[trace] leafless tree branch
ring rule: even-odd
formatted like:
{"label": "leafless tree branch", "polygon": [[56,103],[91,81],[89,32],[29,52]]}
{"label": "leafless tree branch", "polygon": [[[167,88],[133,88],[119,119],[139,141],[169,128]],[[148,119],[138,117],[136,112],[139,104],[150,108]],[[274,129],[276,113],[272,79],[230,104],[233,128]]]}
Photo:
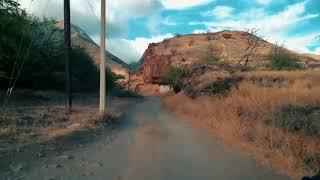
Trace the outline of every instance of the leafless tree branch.
{"label": "leafless tree branch", "polygon": [[237,67],[241,66],[241,65],[245,67],[249,65],[250,62],[252,57],[256,52],[258,48],[260,45],[260,40],[263,38],[259,36],[258,33],[260,30],[261,29],[257,29],[253,28],[254,29],[248,29],[244,31],[248,33],[248,35],[246,39],[246,46],[243,54],[239,60],[236,65]]}

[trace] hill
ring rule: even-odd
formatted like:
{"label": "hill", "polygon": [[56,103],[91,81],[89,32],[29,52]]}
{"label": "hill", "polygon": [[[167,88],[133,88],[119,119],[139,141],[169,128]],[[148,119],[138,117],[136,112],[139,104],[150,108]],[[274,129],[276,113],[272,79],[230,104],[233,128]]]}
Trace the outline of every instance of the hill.
{"label": "hill", "polygon": [[[84,49],[94,61],[95,64],[98,65],[100,64],[100,47],[88,36],[84,30],[77,26],[72,24],[71,27],[71,33],[72,45],[75,47],[79,47]],[[111,68],[112,71],[117,74],[125,76],[127,75],[127,67],[128,65],[123,61],[114,55],[107,51],[106,52],[106,65]],[[58,29],[62,30],[64,29],[64,25],[63,21],[60,22],[55,25]]]}
{"label": "hill", "polygon": [[[171,66],[178,67],[189,67],[198,64],[202,65],[205,63],[216,61],[229,67],[237,67],[241,68],[245,66],[249,68],[260,70],[265,68],[265,64],[268,62],[270,53],[277,47],[276,45],[266,41],[256,35],[256,32],[230,31],[223,31],[215,33],[184,35],[178,35],[172,38],[163,40],[163,42],[150,44],[148,48],[145,52],[139,64],[141,64],[139,73],[147,83],[158,83],[161,75]],[[300,64],[310,63],[310,67],[318,67],[313,64],[319,63],[319,60],[313,55],[300,54],[283,48],[282,49],[286,52],[298,58]],[[216,68],[224,70],[225,69],[224,68]]]}

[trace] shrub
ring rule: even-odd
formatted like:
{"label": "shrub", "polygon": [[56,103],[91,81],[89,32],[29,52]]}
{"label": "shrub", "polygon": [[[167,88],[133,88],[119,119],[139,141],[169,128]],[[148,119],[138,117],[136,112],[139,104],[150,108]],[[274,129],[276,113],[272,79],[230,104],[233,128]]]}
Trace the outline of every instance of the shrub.
{"label": "shrub", "polygon": [[302,68],[300,64],[298,63],[299,59],[296,57],[281,49],[277,50],[273,50],[276,52],[273,52],[270,56],[270,61],[267,65],[267,69],[268,68],[271,70],[287,70],[291,71],[294,70],[298,70]]}
{"label": "shrub", "polygon": [[261,87],[289,87],[290,85],[294,83],[294,81],[292,80],[290,80],[282,76],[269,76],[263,75],[265,76],[254,76],[249,78],[249,79],[252,83]]}
{"label": "shrub", "polygon": [[231,77],[227,78],[219,78],[211,84],[205,89],[206,92],[212,94],[224,94],[231,90],[231,88],[238,84],[242,79],[241,77]]}
{"label": "shrub", "polygon": [[284,106],[282,107],[278,110],[273,113],[272,117],[269,121],[270,125],[280,128],[286,131],[287,132],[294,132],[304,130],[310,135],[320,135],[320,127],[317,127],[315,124],[320,112],[320,107],[319,105],[297,106],[290,105],[288,106]]}
{"label": "shrub", "polygon": [[183,85],[183,81],[184,79],[187,75],[188,74],[187,71],[181,68],[175,67],[170,67],[170,68],[167,73],[166,73],[160,77],[160,82],[163,84],[169,85],[176,93],[180,91],[181,91]]}
{"label": "shrub", "polygon": [[134,92],[130,91],[123,90],[122,91],[118,91],[114,94],[118,97],[123,98],[142,98],[144,97]]}
{"label": "shrub", "polygon": [[[56,28],[54,20],[44,19],[39,19],[28,16],[24,10],[20,9],[19,4],[11,0],[4,0],[0,5],[0,55],[0,88],[6,89],[13,84],[12,82],[16,80],[16,87],[21,88],[45,90],[47,89],[60,90],[64,90],[65,84],[65,65],[63,39],[63,33]],[[82,49],[74,47],[71,53],[72,83],[75,91],[93,91],[99,89],[99,71],[88,54]],[[116,81],[120,78],[107,69],[106,73],[107,77],[107,89],[109,90],[116,86]]]}

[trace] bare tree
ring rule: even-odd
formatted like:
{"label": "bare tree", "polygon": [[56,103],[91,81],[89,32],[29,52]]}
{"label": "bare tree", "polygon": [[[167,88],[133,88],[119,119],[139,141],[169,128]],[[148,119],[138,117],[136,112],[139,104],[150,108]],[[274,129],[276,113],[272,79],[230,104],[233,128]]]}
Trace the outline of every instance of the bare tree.
{"label": "bare tree", "polygon": [[283,43],[276,42],[273,48],[272,49],[271,53],[269,54],[272,56],[277,56],[282,54],[285,50],[285,41],[281,42]]}
{"label": "bare tree", "polygon": [[236,65],[237,67],[242,66],[247,67],[252,59],[253,56],[256,52],[258,48],[261,44],[261,41],[259,41],[263,38],[259,36],[258,33],[261,30],[257,29],[253,28],[254,29],[246,29],[248,30],[244,31],[248,33],[248,36],[246,38],[246,46],[243,54],[239,60]]}

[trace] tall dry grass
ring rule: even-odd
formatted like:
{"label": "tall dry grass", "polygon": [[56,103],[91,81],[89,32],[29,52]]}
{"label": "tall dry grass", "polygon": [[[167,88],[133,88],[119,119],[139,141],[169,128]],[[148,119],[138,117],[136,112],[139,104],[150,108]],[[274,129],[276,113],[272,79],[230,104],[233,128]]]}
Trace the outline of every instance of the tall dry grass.
{"label": "tall dry grass", "polygon": [[[320,125],[318,119],[320,120],[320,72],[310,71],[299,72],[260,72],[238,73],[229,76],[243,77],[243,80],[231,89],[226,95],[202,96],[193,100],[182,93],[163,100],[165,106],[174,113],[213,130],[215,134],[232,144],[244,145],[247,150],[283,173],[296,177],[308,174],[316,173],[320,167]],[[318,128],[316,132],[311,133],[308,129],[310,125],[290,131],[281,127],[276,123],[275,119],[279,118],[275,112],[286,113],[296,113],[294,112],[282,112],[283,108],[288,106],[299,107],[319,107],[318,112],[315,112],[312,124],[313,128]],[[304,116],[296,119],[303,121]]]}

